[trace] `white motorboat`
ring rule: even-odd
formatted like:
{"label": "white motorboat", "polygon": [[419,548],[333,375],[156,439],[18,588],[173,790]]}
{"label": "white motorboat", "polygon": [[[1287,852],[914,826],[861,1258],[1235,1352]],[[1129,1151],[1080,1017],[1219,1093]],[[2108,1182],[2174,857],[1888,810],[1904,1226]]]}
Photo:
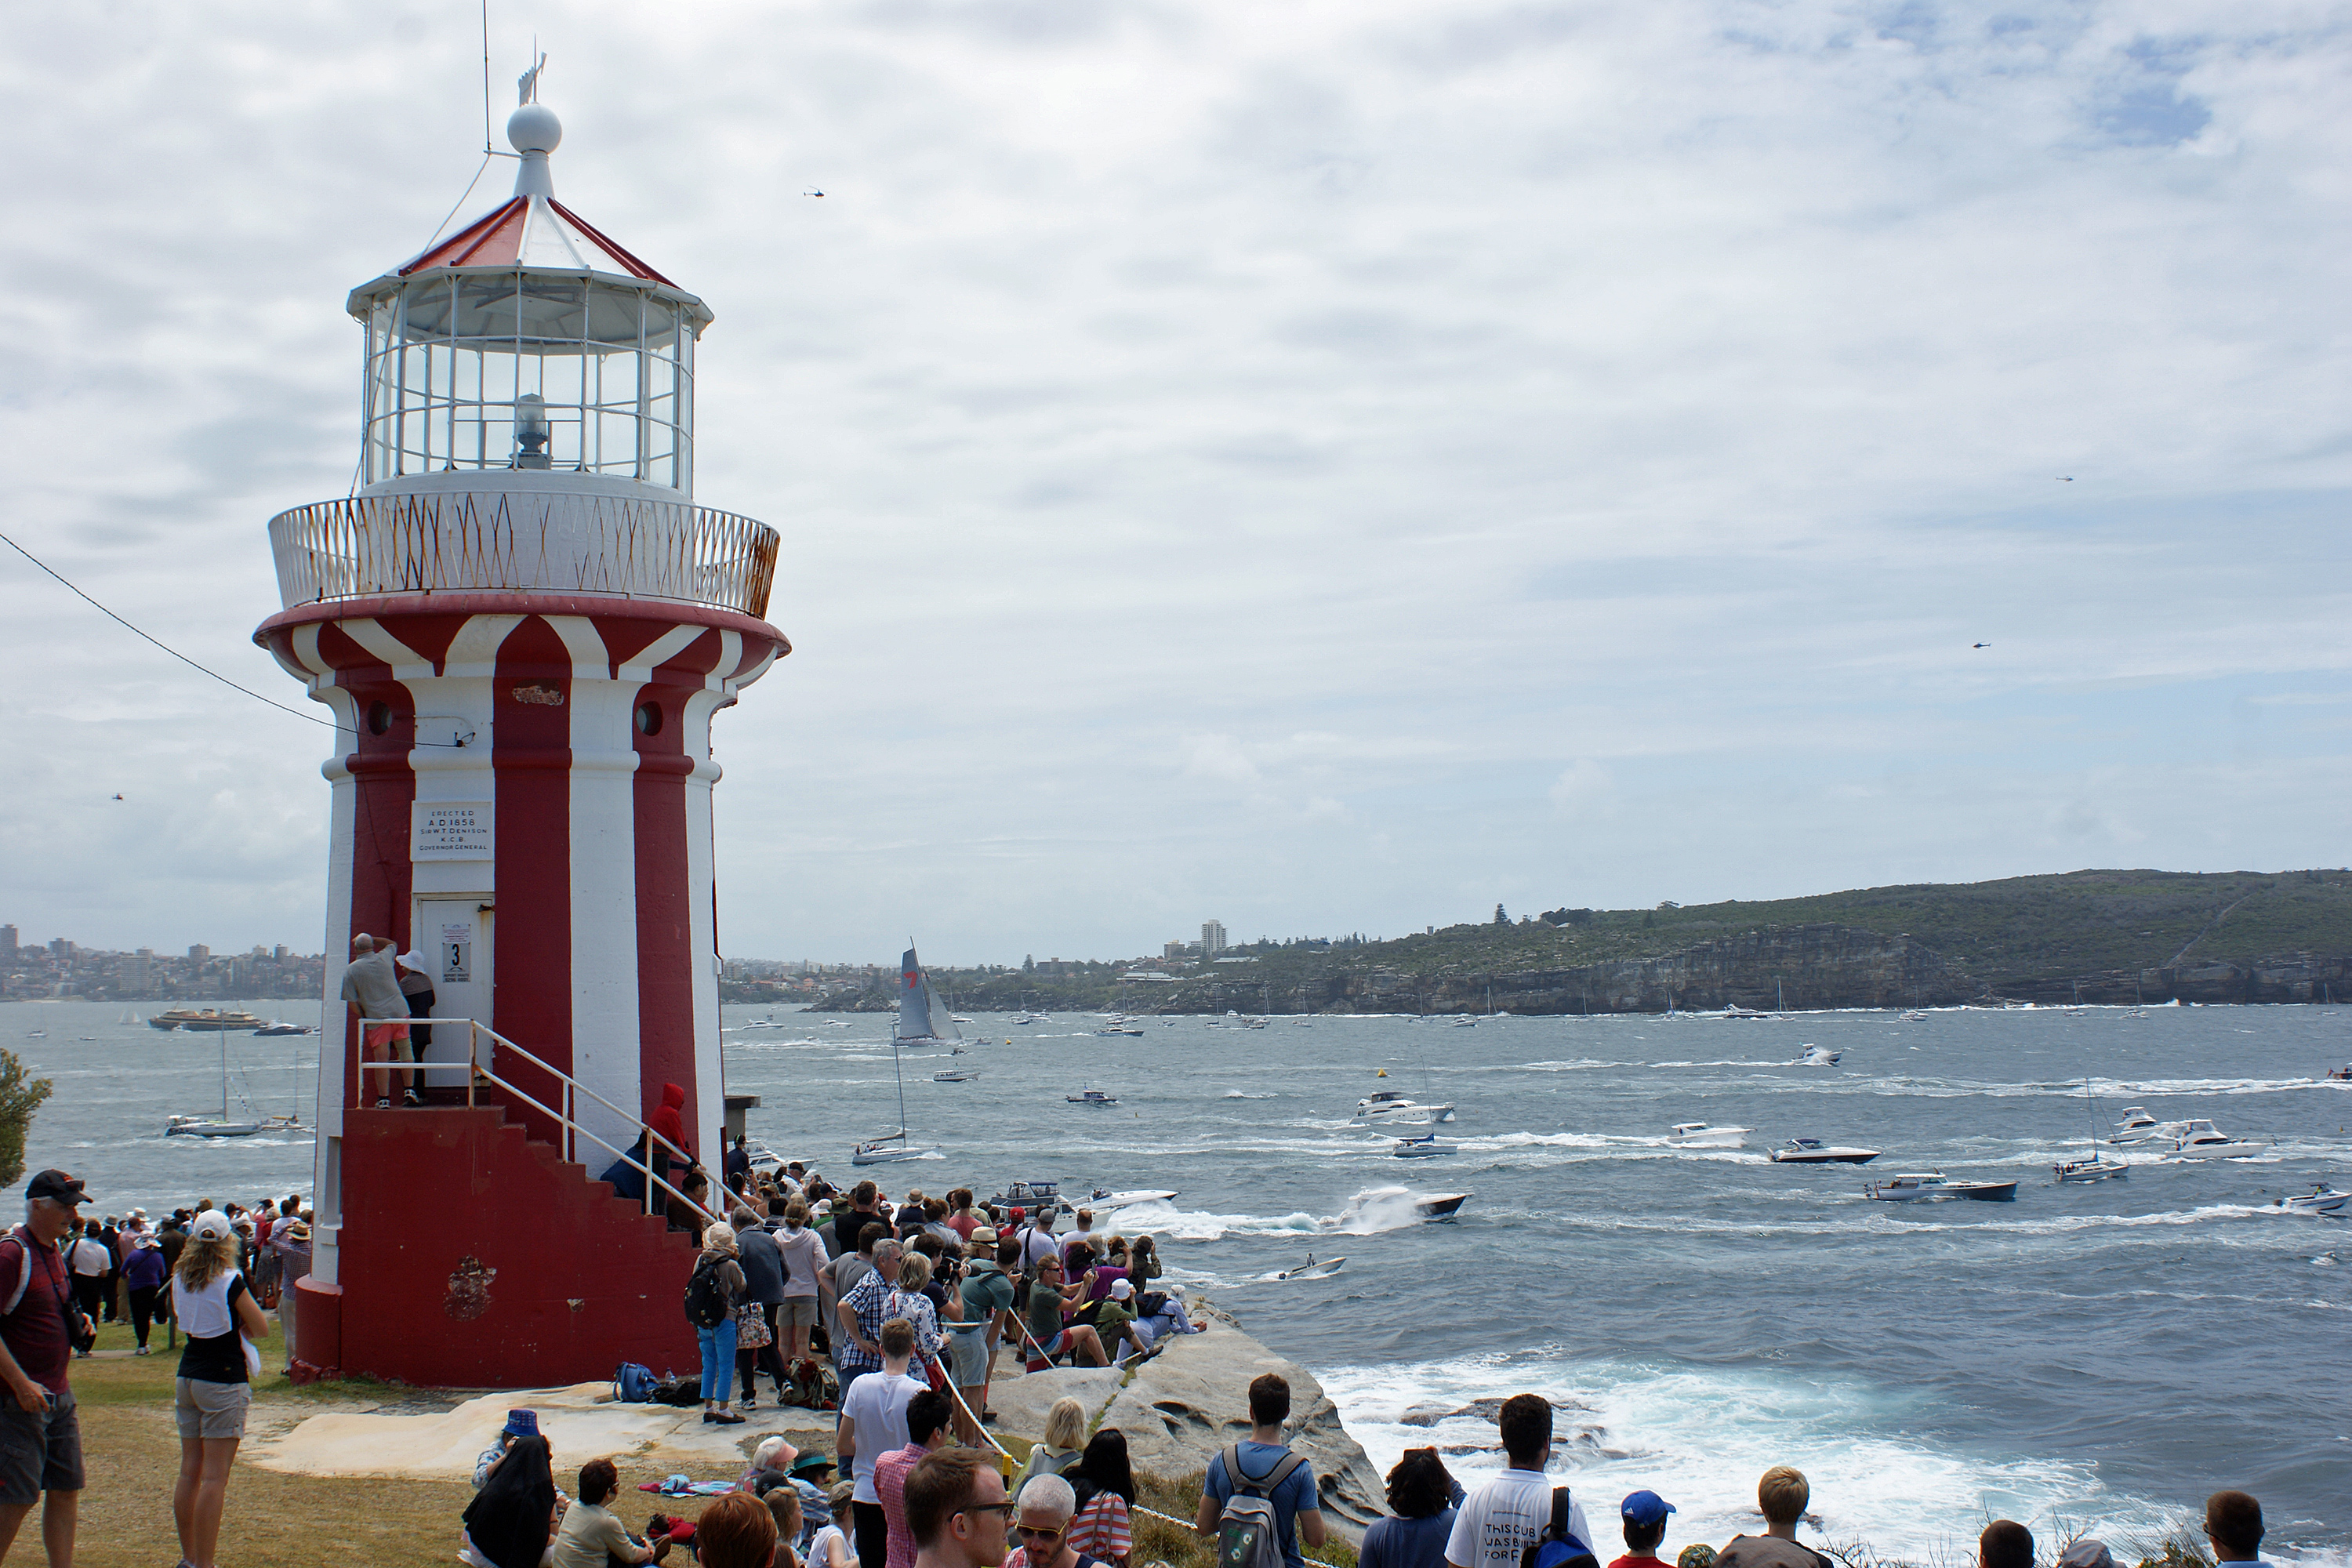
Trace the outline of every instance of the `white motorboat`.
{"label": "white motorboat", "polygon": [[1452,1026],[1459,1028],[1476,1027],[1477,1020],[1465,1015],[1457,1016],[1452,1020]]}
{"label": "white motorboat", "polygon": [[1675,1124],[1670,1130],[1666,1146],[1677,1149],[1712,1149],[1738,1147],[1744,1143],[1744,1139],[1749,1129],[1735,1126],[1715,1126],[1702,1121]]}
{"label": "white motorboat", "polygon": [[1139,1037],[1143,1032],[1140,1027],[1125,1022],[1114,1022],[1093,1031],[1097,1036],[1131,1036]]}
{"label": "white motorboat", "polygon": [[1811,1164],[1842,1163],[1864,1164],[1878,1157],[1880,1151],[1869,1149],[1825,1144],[1821,1140],[1812,1138],[1793,1138],[1785,1144],[1770,1152],[1770,1159],[1776,1163]]}
{"label": "white motorboat", "polygon": [[2088,1183],[2115,1178],[2126,1178],[2131,1169],[2127,1162],[2095,1152],[2087,1157],[2080,1160],[2061,1162],[2053,1165],[2055,1179],[2062,1183]]}
{"label": "white motorboat", "polygon": [[1178,1195],[1176,1190],[1137,1190],[1108,1191],[1097,1188],[1089,1200],[1097,1210],[1114,1210],[1151,1203],[1171,1201]]}
{"label": "white motorboat", "polygon": [[1379,1090],[1360,1102],[1352,1121],[1355,1124],[1369,1125],[1388,1122],[1433,1124],[1452,1121],[1455,1111],[1453,1104],[1425,1105],[1408,1097],[1399,1090]]}
{"label": "white motorboat", "polygon": [[1910,1009],[1900,1014],[1898,1021],[1908,1022],[1918,1022],[1927,1021],[1927,1016],[1925,1012],[1917,1009]]}
{"label": "white motorboat", "polygon": [[951,1068],[935,1072],[932,1076],[933,1082],[959,1083],[976,1080],[981,1075],[980,1069],[973,1068]]}
{"label": "white motorboat", "polygon": [[1454,1217],[1463,1205],[1472,1194],[1423,1194],[1415,1200],[1414,1206],[1417,1214],[1425,1220],[1449,1219]]}
{"label": "white motorboat", "polygon": [[1310,1253],[1305,1264],[1287,1269],[1280,1270],[1260,1278],[1265,1282],[1276,1282],[1328,1278],[1339,1272],[1346,1261],[1345,1256],[1317,1261]]}
{"label": "white motorboat", "polygon": [[2220,1131],[2210,1121],[2194,1120],[2189,1122],[2183,1135],[2175,1141],[2172,1151],[2166,1158],[2171,1160],[2234,1159],[2262,1154],[2267,1145],[2232,1138]]}
{"label": "white motorboat", "polygon": [[307,1037],[316,1032],[314,1026],[273,1020],[267,1025],[253,1031],[256,1037]]}
{"label": "white motorboat", "polygon": [[2018,1184],[2014,1182],[1958,1182],[1948,1179],[1939,1172],[1901,1173],[1881,1182],[1865,1184],[1865,1196],[1881,1202],[1912,1202],[1964,1199],[1981,1201],[2014,1201]]}
{"label": "white motorboat", "polygon": [[1039,1178],[1009,1183],[1005,1190],[988,1201],[994,1206],[1002,1208],[1020,1208],[1032,1211],[1061,1203],[1057,1181]]}
{"label": "white motorboat", "polygon": [[181,1116],[173,1116],[169,1120],[165,1131],[167,1136],[188,1136],[206,1138],[242,1137],[254,1135],[261,1130],[259,1122],[232,1122],[223,1120]]}
{"label": "white motorboat", "polygon": [[2142,1106],[2126,1107],[2115,1126],[2118,1131],[2138,1131],[2151,1130],[2160,1125],[2158,1119],[2154,1117]]}
{"label": "white motorboat", "polygon": [[1098,1089],[1087,1089],[1077,1094],[1066,1096],[1066,1101],[1072,1104],[1104,1107],[1114,1106],[1118,1103],[1117,1098]]}
{"label": "white motorboat", "polygon": [[2287,1195],[2273,1201],[2273,1206],[2287,1213],[2326,1215],[2342,1214],[2351,1194],[2336,1192],[2325,1181],[2315,1183],[2310,1192]]}
{"label": "white motorboat", "polygon": [[1810,1043],[1803,1046],[1800,1055],[1790,1065],[1832,1067],[1838,1065],[1843,1053],[1840,1050],[1832,1050]]}
{"label": "white motorboat", "polygon": [[1398,1140],[1391,1152],[1395,1158],[1417,1159],[1459,1154],[1459,1143],[1439,1139],[1434,1132],[1415,1137]]}

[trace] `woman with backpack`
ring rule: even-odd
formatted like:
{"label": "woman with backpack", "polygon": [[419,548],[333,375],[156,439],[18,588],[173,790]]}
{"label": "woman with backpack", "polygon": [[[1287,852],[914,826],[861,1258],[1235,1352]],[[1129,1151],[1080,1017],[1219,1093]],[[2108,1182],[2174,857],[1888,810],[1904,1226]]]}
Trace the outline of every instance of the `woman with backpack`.
{"label": "woman with backpack", "polygon": [[1030,1480],[1041,1475],[1063,1475],[1082,1461],[1087,1417],[1085,1408],[1075,1397],[1057,1398],[1047,1413],[1044,1441],[1034,1446],[1013,1491],[1017,1497]]}
{"label": "woman with backpack", "polygon": [[704,1423],[739,1426],[746,1417],[731,1408],[737,1332],[736,1311],[748,1295],[747,1279],[738,1259],[738,1244],[732,1227],[723,1220],[709,1226],[686,1294],[687,1315],[696,1328],[700,1356]]}
{"label": "woman with backpack", "polygon": [[188,1335],[176,1379],[175,1415],[181,1443],[181,1462],[173,1498],[183,1561],[198,1568],[212,1568],[235,1455],[241,1442],[251,1398],[250,1372],[259,1360],[246,1341],[267,1337],[268,1322],[236,1263],[238,1241],[226,1215],[212,1210],[199,1216],[173,1275],[173,1315]]}

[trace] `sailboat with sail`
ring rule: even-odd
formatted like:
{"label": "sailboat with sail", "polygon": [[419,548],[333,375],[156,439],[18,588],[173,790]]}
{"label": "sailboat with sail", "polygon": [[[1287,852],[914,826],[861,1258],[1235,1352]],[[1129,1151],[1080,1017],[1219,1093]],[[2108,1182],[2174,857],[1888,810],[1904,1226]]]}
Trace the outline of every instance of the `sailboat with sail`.
{"label": "sailboat with sail", "polygon": [[2088,1158],[2072,1161],[2063,1161],[2053,1165],[2053,1173],[2059,1183],[2086,1183],[2129,1176],[2130,1166],[2127,1162],[2105,1152],[2099,1148],[2095,1102],[2086,1076],[2084,1089],[2091,1130]]}
{"label": "sailboat with sail", "polygon": [[915,1160],[938,1151],[914,1148],[907,1128],[901,1048],[903,1044],[960,1044],[961,1037],[921,969],[912,943],[902,957],[900,1010],[892,1026],[893,1060],[898,1103],[897,1130],[855,1146],[851,1161],[854,1167]]}
{"label": "sailboat with sail", "polygon": [[165,1129],[166,1135],[212,1138],[252,1136],[260,1131],[260,1122],[253,1121],[231,1121],[229,1114],[228,1067],[226,1058],[226,1037],[225,1031],[221,1035],[221,1107],[218,1118],[172,1116]]}

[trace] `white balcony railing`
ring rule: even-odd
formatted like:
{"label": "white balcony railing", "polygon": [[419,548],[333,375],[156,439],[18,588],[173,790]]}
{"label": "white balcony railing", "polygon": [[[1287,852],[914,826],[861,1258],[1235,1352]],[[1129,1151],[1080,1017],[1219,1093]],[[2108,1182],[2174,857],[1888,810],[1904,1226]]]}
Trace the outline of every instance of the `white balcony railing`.
{"label": "white balcony railing", "polygon": [[728,609],[763,619],[774,579],[780,541],[776,531],[755,520],[685,502],[605,494],[522,490],[452,491],[353,497],[292,509],[272,519],[269,531],[284,606],[374,595],[490,591],[539,591],[668,600]]}

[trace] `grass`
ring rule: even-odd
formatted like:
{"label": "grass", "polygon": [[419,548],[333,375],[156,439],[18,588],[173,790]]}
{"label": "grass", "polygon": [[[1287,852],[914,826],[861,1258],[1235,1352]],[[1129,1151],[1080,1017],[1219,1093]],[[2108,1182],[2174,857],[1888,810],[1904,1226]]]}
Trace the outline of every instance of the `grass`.
{"label": "grass", "polygon": [[[89,1486],[82,1495],[76,1561],[87,1568],[154,1568],[178,1555],[171,1503],[181,1453],[172,1408],[177,1362],[158,1327],[149,1358],[103,1353],[130,1351],[135,1340],[127,1324],[100,1325],[97,1356],[72,1363],[70,1379],[80,1412]],[[241,1456],[230,1483],[218,1559],[237,1568],[310,1568],[326,1560],[358,1568],[401,1568],[455,1560],[461,1513],[474,1494],[467,1481],[311,1478],[281,1474],[247,1463]],[[257,1382],[248,1436],[272,1424],[298,1422],[321,1406],[396,1404],[418,1392],[365,1379],[295,1387],[272,1369]],[[616,1455],[624,1489],[624,1518],[635,1529],[656,1510],[677,1516],[698,1517],[705,1500],[661,1499],[635,1492],[635,1484],[667,1472],[650,1460],[633,1474],[629,1459]],[[30,1563],[40,1562],[37,1510],[22,1529],[11,1556]],[[557,1456],[575,1467],[589,1456]]]}

